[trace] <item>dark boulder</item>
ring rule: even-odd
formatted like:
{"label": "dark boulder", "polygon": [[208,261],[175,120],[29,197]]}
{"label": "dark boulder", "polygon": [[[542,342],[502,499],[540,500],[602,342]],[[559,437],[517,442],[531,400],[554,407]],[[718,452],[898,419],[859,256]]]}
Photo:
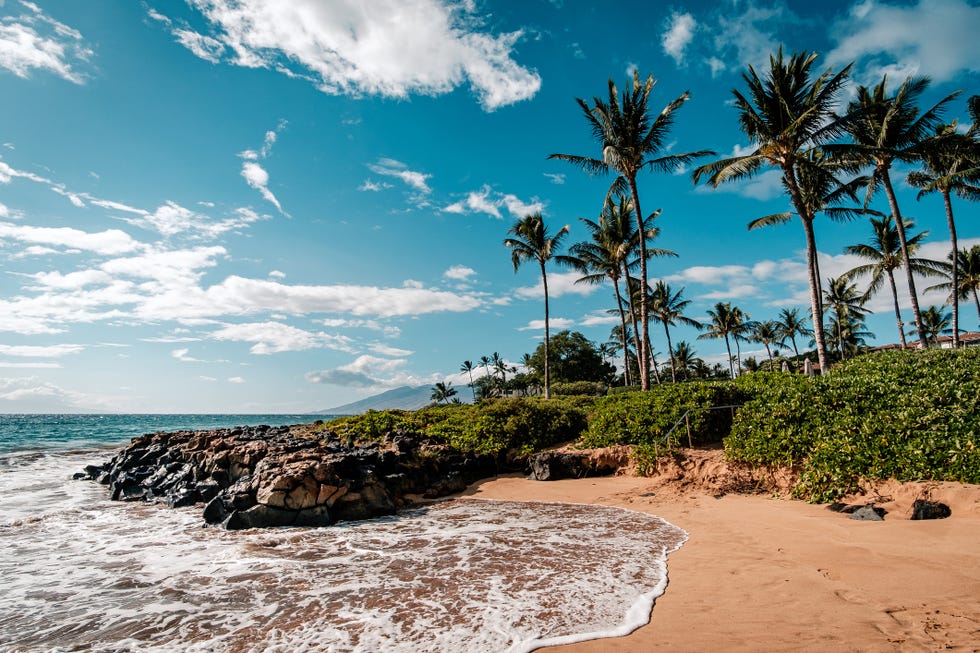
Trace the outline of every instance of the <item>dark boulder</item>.
{"label": "dark boulder", "polygon": [[538,453],[529,459],[529,479],[534,480],[544,481],[612,475],[618,470],[615,465],[595,462],[588,453],[578,453],[552,451]]}
{"label": "dark boulder", "polygon": [[885,512],[884,510],[870,505],[866,505],[856,509],[850,514],[850,519],[864,521],[883,521]]}
{"label": "dark boulder", "polygon": [[913,506],[911,520],[945,519],[951,516],[951,510],[948,505],[939,502],[919,499],[914,502]]}

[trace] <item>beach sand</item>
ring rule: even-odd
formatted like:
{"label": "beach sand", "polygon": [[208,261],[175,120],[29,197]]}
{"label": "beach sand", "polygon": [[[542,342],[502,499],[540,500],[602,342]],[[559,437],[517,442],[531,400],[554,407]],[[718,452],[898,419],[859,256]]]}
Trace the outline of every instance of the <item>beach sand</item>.
{"label": "beach sand", "polygon": [[[818,505],[762,495],[711,495],[710,491],[682,489],[648,478],[617,476],[548,482],[530,481],[520,477],[501,477],[476,485],[466,494],[482,498],[568,502],[618,506],[658,515],[689,532],[689,540],[668,559],[669,584],[664,595],[657,600],[650,623],[626,637],[597,640],[547,650],[586,653],[613,651],[980,651],[980,487],[948,483],[928,485],[932,498],[949,504],[952,518],[930,521],[909,521],[910,505],[925,486],[892,483],[879,487],[879,504],[890,511],[884,522],[861,522]],[[854,498],[862,504],[870,499]]]}

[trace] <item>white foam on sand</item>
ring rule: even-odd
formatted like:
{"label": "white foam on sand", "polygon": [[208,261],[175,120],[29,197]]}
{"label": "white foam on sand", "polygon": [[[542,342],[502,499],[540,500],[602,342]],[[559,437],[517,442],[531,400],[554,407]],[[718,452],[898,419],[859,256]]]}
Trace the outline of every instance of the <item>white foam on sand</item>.
{"label": "white foam on sand", "polygon": [[[686,532],[654,516],[611,507],[460,499],[390,518],[317,529],[276,529],[228,532],[201,527],[200,508],[169,510],[158,506],[106,502],[104,488],[91,483],[70,481],[47,494],[71,494],[56,510],[49,495],[38,518],[24,517],[27,496],[18,495],[16,519],[0,518],[0,650],[28,650],[285,652],[298,651],[530,651],[541,646],[626,634],[648,621],[653,603],[667,585],[666,555],[685,542]],[[18,485],[7,479],[0,486],[13,491]],[[37,478],[21,485],[38,487]]]}

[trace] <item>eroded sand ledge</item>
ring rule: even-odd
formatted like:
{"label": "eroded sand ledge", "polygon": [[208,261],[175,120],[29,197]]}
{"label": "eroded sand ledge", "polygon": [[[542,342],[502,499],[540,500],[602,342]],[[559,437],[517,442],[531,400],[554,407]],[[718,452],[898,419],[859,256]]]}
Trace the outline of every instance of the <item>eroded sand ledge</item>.
{"label": "eroded sand ledge", "polygon": [[[686,651],[980,651],[980,487],[951,483],[920,485],[886,484],[878,488],[889,515],[884,522],[859,522],[819,505],[761,495],[723,494],[662,479],[628,476],[540,482],[514,477],[500,477],[474,486],[467,494],[484,498],[575,502],[624,507],[660,516],[689,532],[689,541],[669,557],[669,587],[657,602],[650,623],[626,637],[593,641],[547,650],[587,652]],[[932,521],[908,521],[911,504],[925,489],[952,508],[952,518]]]}

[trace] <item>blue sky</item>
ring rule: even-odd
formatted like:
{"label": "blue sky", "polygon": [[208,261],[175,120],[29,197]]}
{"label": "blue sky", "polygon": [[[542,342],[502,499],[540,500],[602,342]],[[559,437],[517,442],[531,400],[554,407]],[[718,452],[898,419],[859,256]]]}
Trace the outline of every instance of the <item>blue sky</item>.
{"label": "blue sky", "polygon": [[[572,242],[587,237],[577,218],[598,216],[609,181],[546,158],[553,152],[598,155],[575,99],[604,94],[609,77],[622,84],[634,68],[658,78],[651,100],[657,110],[688,89],[692,98],[678,113],[670,151],[748,151],[729,100],[747,64],[762,65],[774,49],[818,51],[820,69],[855,61],[854,81],[873,85],[885,72],[897,83],[910,73],[932,77],[929,100],[963,88],[946,117],[965,119],[965,97],[980,92],[980,5],[967,0],[682,3],[467,0],[452,3],[439,0],[189,0],[185,2],[0,1],[0,412],[303,412],[345,403],[393,387],[449,380],[463,387],[460,363],[496,352],[514,362],[539,343],[543,313],[537,272],[531,265],[515,274],[502,241],[515,218],[539,209],[553,229],[569,223]],[[774,173],[715,191],[693,185],[687,173],[639,178],[644,211],[661,208],[659,245],[680,255],[652,262],[651,275],[666,279],[693,301],[689,316],[699,319],[716,301],[732,301],[755,319],[774,319],[781,307],[808,307],[801,228],[797,222],[749,233],[749,219],[788,209]],[[553,328],[574,328],[601,343],[611,331],[612,288],[577,286],[568,270],[551,270]],[[902,181],[898,190],[903,213],[930,234],[921,255],[941,259],[949,246],[940,198],[918,200]],[[817,239],[824,278],[854,267],[842,247],[867,239],[868,225],[818,223]],[[980,244],[980,206],[955,204],[962,245]],[[887,296],[880,296],[868,324],[881,344],[897,341]],[[673,342],[685,339],[708,361],[723,358],[724,342],[696,340],[697,331],[677,329]],[[968,304],[962,312],[964,328],[976,328],[977,316]],[[654,328],[655,349],[665,351],[662,333]],[[925,295],[924,307],[943,299]]]}

